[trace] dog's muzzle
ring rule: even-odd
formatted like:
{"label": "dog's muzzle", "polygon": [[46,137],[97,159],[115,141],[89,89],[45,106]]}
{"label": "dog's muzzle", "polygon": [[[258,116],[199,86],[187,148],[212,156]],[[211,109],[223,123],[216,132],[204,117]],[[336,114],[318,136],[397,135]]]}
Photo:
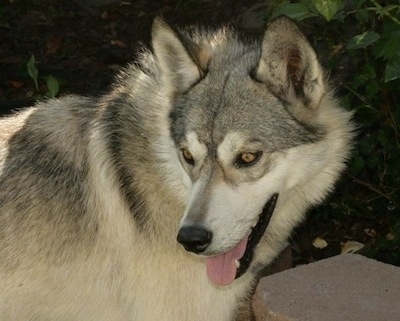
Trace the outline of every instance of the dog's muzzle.
{"label": "dog's muzzle", "polygon": [[[255,249],[263,236],[269,224],[278,200],[278,193],[271,195],[271,197],[265,205],[259,217],[257,224],[252,229],[247,239],[243,239],[236,247],[240,246],[244,241],[246,245],[243,255],[237,259],[236,266],[236,277],[233,270],[229,270],[234,274],[228,280],[232,280],[241,276],[247,271],[253,259]],[[187,251],[199,254],[204,252],[211,243],[213,236],[212,232],[200,225],[190,225],[181,227],[177,237],[177,241],[182,244]],[[219,257],[222,257],[226,254],[222,253]],[[236,250],[232,249],[229,253]]]}

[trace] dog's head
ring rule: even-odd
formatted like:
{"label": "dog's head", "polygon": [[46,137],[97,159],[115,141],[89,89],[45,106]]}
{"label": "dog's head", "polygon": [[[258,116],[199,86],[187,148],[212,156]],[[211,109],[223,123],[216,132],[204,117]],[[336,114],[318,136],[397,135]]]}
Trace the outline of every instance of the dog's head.
{"label": "dog's head", "polygon": [[322,71],[311,46],[293,22],[284,16],[270,23],[261,42],[243,40],[231,30],[223,29],[216,32],[200,32],[184,33],[174,30],[162,20],[156,20],[153,27],[153,49],[159,68],[162,86],[171,103],[170,130],[189,192],[187,205],[177,237],[179,242],[189,251],[206,257],[208,275],[215,284],[229,284],[259,263],[268,264],[282,248],[294,225],[298,223],[309,205],[320,201],[332,186],[343,166],[347,153],[347,117],[337,108],[326,89]]}

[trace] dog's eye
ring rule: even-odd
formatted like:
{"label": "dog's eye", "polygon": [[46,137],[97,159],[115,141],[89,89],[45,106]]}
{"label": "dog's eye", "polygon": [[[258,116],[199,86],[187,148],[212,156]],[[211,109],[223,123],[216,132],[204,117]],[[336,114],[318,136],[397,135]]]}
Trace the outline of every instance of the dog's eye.
{"label": "dog's eye", "polygon": [[183,157],[188,164],[193,166],[194,164],[194,159],[192,154],[186,149],[182,149],[181,152]]}
{"label": "dog's eye", "polygon": [[236,159],[234,164],[236,168],[238,168],[250,166],[254,165],[260,158],[262,154],[261,150],[257,152],[247,152],[239,154]]}

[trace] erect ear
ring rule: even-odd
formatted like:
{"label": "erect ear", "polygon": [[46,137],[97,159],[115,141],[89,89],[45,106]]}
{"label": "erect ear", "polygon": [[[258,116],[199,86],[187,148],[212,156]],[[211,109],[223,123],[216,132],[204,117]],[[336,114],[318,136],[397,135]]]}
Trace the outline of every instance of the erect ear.
{"label": "erect ear", "polygon": [[175,30],[166,22],[161,18],[155,18],[152,29],[152,44],[154,52],[156,58],[162,73],[162,79],[167,89],[170,93],[179,92],[183,92],[201,78],[205,72],[208,64],[209,56],[206,49],[202,48],[180,32]]}
{"label": "erect ear", "polygon": [[259,80],[266,83],[274,94],[291,105],[296,109],[302,108],[304,110],[292,110],[297,114],[301,114],[305,112],[304,107],[316,108],[325,90],[324,86],[323,73],[314,51],[309,43],[293,21],[286,17],[281,17],[272,21],[265,32],[262,44],[261,58],[257,67],[255,75]]}

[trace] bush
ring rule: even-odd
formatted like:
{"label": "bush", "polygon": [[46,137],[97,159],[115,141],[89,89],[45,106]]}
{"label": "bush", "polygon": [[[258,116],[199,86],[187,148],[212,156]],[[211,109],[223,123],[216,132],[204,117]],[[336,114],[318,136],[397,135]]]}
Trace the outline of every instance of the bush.
{"label": "bush", "polygon": [[[313,44],[325,57],[323,63],[331,73],[331,77],[338,89],[344,105],[355,112],[355,120],[358,125],[358,137],[348,171],[328,205],[319,208],[310,215],[308,224],[318,226],[320,221],[332,220],[332,224],[339,228],[347,229],[347,233],[341,233],[341,243],[354,238],[366,245],[363,251],[364,254],[389,263],[400,265],[400,109],[398,105],[400,100],[400,6],[398,1],[336,0],[332,1],[316,0],[306,0],[293,3],[286,1],[276,1],[268,14],[269,19],[282,14],[287,15],[298,21],[307,32],[307,25],[312,31],[312,39],[317,39]],[[329,231],[321,232],[328,238]]]}

